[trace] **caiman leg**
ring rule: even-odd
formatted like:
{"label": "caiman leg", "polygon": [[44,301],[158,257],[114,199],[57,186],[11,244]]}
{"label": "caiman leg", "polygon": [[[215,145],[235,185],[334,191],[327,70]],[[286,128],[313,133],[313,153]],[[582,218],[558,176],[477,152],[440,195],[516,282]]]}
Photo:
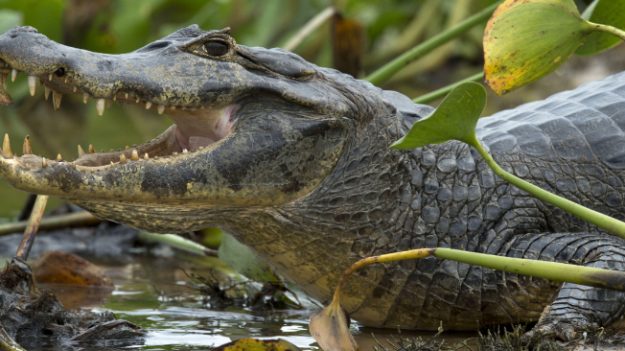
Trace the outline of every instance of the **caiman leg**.
{"label": "caiman leg", "polygon": [[[612,290],[590,287],[565,282],[558,291],[552,303],[545,308],[537,324],[526,336],[531,339],[544,336],[550,336],[565,340],[572,340],[576,335],[576,331],[592,329],[610,324],[622,316],[625,305],[625,293]],[[622,239],[599,233],[533,233],[515,237],[504,253],[509,256],[558,261],[580,264],[586,266],[625,271],[625,247]]]}

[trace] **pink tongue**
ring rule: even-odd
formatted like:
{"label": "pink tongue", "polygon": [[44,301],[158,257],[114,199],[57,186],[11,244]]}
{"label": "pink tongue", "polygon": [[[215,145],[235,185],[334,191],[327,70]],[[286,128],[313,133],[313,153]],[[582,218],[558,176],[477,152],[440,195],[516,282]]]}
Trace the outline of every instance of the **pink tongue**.
{"label": "pink tongue", "polygon": [[202,147],[210,145],[223,138],[229,134],[233,124],[230,120],[235,106],[230,105],[220,109],[191,112],[178,111],[170,115],[176,124],[176,139],[181,149],[186,149],[190,151],[194,151]]}

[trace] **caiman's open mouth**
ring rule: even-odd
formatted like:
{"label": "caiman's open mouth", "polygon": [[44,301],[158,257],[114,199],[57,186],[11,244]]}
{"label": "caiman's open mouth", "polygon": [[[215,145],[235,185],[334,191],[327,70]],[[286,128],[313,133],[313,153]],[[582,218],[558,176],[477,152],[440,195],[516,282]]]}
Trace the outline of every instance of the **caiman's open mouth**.
{"label": "caiman's open mouth", "polygon": [[[36,96],[38,81],[43,85],[45,100],[51,98],[54,109],[60,109],[63,94],[82,95],[82,100],[86,105],[90,98],[96,99],[95,107],[98,115],[103,115],[107,106],[114,102],[133,104],[156,110],[158,114],[167,114],[175,123],[157,137],[145,143],[114,152],[96,152],[91,144],[85,153],[80,145],[78,151],[79,157],[70,162],[79,168],[97,168],[108,167],[144,159],[155,159],[196,152],[211,147],[231,133],[237,105],[233,104],[218,107],[169,105],[166,101],[155,101],[141,97],[140,93],[127,89],[119,90],[111,96],[105,97],[91,96],[84,87],[72,84],[72,77],[61,68],[45,76],[31,75],[28,71],[27,83],[31,96]],[[19,71],[0,60],[0,105],[7,105],[11,103],[11,98],[5,89],[5,80],[15,81]],[[19,160],[32,166],[38,163],[43,167],[47,167],[51,162],[66,162],[60,154],[54,161],[33,154],[28,137],[23,142],[23,155]],[[9,137],[6,133],[0,153],[6,158],[14,157],[10,144]]]}

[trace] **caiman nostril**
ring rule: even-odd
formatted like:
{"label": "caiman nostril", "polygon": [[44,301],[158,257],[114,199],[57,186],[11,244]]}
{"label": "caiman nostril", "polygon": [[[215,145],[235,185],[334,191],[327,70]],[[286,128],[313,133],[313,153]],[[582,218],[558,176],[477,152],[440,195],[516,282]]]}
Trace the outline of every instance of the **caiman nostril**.
{"label": "caiman nostril", "polygon": [[61,77],[65,75],[66,71],[65,68],[61,67],[59,67],[54,73],[57,77]]}

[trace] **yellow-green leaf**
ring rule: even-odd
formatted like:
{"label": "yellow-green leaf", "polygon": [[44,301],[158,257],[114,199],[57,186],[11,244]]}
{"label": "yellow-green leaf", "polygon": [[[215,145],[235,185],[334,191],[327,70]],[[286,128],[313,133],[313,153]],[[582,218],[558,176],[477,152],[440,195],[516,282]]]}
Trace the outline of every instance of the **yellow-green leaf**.
{"label": "yellow-green leaf", "polygon": [[263,340],[251,338],[244,338],[225,344],[213,349],[215,351],[301,351],[298,347],[285,340],[279,339],[267,340]]}
{"label": "yellow-green leaf", "polygon": [[[582,17],[596,23],[606,24],[621,29],[625,29],[625,0],[595,0],[595,2],[587,8]],[[590,34],[586,39],[584,44],[576,51],[576,54],[583,55],[588,55],[595,54],[608,49],[619,44],[622,41],[617,37],[611,34],[603,32],[595,31]]]}
{"label": "yellow-green leaf", "polygon": [[581,45],[592,29],[590,25],[582,19],[575,5],[573,0],[506,0],[494,13],[487,25],[483,39],[485,63],[484,69],[486,82],[496,93],[500,95],[536,80],[554,70],[571,55]]}

